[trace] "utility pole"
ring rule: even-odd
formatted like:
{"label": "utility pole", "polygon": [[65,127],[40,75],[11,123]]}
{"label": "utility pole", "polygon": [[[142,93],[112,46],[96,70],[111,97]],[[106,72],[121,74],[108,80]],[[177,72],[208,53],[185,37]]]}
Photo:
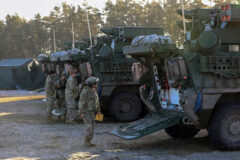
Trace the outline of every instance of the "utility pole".
{"label": "utility pole", "polygon": [[72,21],[72,49],[76,48],[75,47],[75,38],[74,33],[75,35],[74,30],[74,25]]}
{"label": "utility pole", "polygon": [[184,35],[186,35],[186,26],[185,19],[184,6],[184,2],[183,1],[185,0],[181,0],[182,10],[183,26],[184,28]]}
{"label": "utility pole", "polygon": [[87,19],[88,29],[89,33],[90,45],[93,46],[92,42],[92,38],[90,26],[88,14],[88,11],[86,9],[86,15]]}
{"label": "utility pole", "polygon": [[53,28],[53,35],[54,47],[54,52],[56,52],[56,39],[55,32],[55,28]]}

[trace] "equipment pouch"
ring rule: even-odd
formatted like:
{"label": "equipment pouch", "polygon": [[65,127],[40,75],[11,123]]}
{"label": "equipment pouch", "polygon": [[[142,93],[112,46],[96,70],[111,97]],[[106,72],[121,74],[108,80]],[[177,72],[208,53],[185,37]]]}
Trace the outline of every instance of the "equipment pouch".
{"label": "equipment pouch", "polygon": [[95,120],[98,121],[103,121],[103,119],[104,115],[100,113],[96,114]]}

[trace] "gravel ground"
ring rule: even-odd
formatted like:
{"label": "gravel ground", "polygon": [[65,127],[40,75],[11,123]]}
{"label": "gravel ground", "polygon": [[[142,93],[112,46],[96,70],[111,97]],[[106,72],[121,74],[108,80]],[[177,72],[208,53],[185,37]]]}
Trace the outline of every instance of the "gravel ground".
{"label": "gravel ground", "polygon": [[45,119],[45,104],[41,101],[28,101],[26,102],[17,102],[0,104],[0,159],[9,159],[13,160],[30,159],[41,159],[45,160],[52,159],[61,160],[65,159],[76,160],[78,159],[83,160],[93,159],[100,160],[152,160],[156,159],[163,160],[240,160],[240,151],[224,152],[215,150],[210,143],[205,130],[203,130],[194,138],[186,140],[182,140],[178,139],[174,140],[169,137],[163,130],[136,140],[127,141],[111,135],[109,132],[120,124],[108,119],[101,123],[96,123],[95,134],[93,141],[96,145],[96,147],[88,148],[82,146],[83,143],[84,127],[80,121],[78,125],[67,125],[62,121],[50,124],[46,124]]}

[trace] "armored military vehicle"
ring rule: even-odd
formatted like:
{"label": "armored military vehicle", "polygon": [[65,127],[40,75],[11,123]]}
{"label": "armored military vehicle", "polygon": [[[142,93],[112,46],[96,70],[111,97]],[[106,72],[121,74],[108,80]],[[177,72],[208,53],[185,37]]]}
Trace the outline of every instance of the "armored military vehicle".
{"label": "armored military vehicle", "polygon": [[[207,129],[209,134],[210,141],[219,149],[225,149],[227,150],[240,148],[240,53],[239,49],[240,41],[240,5],[227,4],[217,9],[197,9],[185,11],[185,16],[191,23],[187,24],[187,33],[183,51],[177,49],[174,44],[166,37],[158,36],[159,42],[140,42],[124,48],[124,53],[133,57],[143,64],[149,69],[138,81],[143,85],[140,88],[140,95],[144,103],[150,108],[152,108],[153,113],[148,115],[144,118],[132,123],[122,126],[118,129],[112,131],[113,134],[126,139],[134,139],[154,132],[163,129],[172,137],[177,138],[187,138],[192,137],[197,134],[200,129]],[[180,9],[177,13],[181,14]],[[184,26],[180,24],[180,27]]]}
{"label": "armored military vehicle", "polygon": [[67,52],[62,52],[59,56],[54,54],[50,57],[52,62],[61,63],[69,63],[78,67],[81,73],[83,82],[87,77],[92,75],[100,79],[98,90],[99,95],[102,109],[104,111],[118,121],[133,121],[138,119],[144,109],[144,106],[140,100],[138,91],[139,85],[137,82],[133,82],[132,75],[132,64],[136,61],[130,57],[123,54],[122,46],[130,45],[132,39],[137,36],[143,35],[154,34],[163,34],[163,28],[145,27],[115,27],[117,28],[101,29],[105,36],[97,37],[94,41],[94,45],[89,49],[85,49],[85,51],[75,49]]}

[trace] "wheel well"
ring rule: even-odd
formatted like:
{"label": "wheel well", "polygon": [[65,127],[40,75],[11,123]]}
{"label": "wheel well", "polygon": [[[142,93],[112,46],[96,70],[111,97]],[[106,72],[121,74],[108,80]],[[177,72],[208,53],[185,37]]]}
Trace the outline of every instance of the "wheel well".
{"label": "wheel well", "polygon": [[110,99],[108,103],[108,107],[109,106],[115,95],[116,96],[118,94],[125,92],[131,92],[138,96],[141,102],[143,111],[142,110],[141,117],[142,117],[148,114],[149,113],[149,109],[147,107],[142,101],[139,94],[139,87],[141,86],[137,85],[133,85],[131,86],[120,86],[115,88],[112,93],[110,97]]}
{"label": "wheel well", "polygon": [[215,108],[221,104],[226,103],[236,103],[240,102],[240,93],[226,93],[228,94],[223,94],[218,100],[214,108]]}
{"label": "wheel well", "polygon": [[119,86],[115,88],[112,92],[110,96],[110,98],[108,102],[108,106],[110,105],[111,101],[112,99],[113,101],[114,96],[116,96],[118,94],[125,92],[132,92],[136,94],[138,97],[139,95],[139,86],[137,85],[134,85],[130,86]]}
{"label": "wheel well", "polygon": [[134,93],[130,91],[125,91],[127,92],[121,92],[112,98],[109,108],[109,112],[112,117],[117,120],[120,121],[124,122],[125,121],[133,121],[137,120],[140,116],[142,112],[142,106],[141,101],[138,96]]}
{"label": "wheel well", "polygon": [[137,95],[139,95],[139,86],[137,85],[133,85],[135,86],[124,86],[116,87],[113,91],[111,95],[111,98],[120,93],[125,92],[132,92],[136,94]]}
{"label": "wheel well", "polygon": [[213,109],[209,120],[208,123],[209,124],[211,120],[213,115],[219,107],[223,105],[224,104],[228,104],[226,103],[231,104],[236,103],[240,103],[240,93],[225,93],[227,94],[222,94],[221,96],[216,103]]}

